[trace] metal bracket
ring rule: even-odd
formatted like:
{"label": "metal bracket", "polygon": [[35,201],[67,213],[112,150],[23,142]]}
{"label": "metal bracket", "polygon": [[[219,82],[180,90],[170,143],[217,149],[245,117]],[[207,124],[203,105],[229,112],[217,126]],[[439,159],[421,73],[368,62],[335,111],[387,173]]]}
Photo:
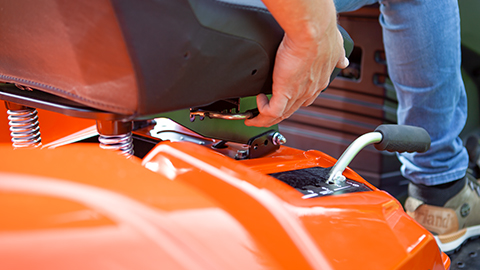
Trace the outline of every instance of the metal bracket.
{"label": "metal bracket", "polygon": [[283,144],[286,143],[286,138],[278,132],[274,130],[271,130],[254,137],[253,137],[248,141],[246,149],[239,150],[235,158],[238,159],[248,159],[257,158],[266,155],[275,151]]}

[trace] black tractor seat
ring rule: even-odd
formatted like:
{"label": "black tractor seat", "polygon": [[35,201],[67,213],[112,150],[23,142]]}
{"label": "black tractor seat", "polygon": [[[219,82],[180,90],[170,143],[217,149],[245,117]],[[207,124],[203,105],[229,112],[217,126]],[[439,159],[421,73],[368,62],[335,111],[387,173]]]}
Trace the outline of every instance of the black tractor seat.
{"label": "black tractor seat", "polygon": [[47,0],[39,1],[17,0],[3,4],[0,13],[0,81],[13,83],[59,96],[99,110],[138,117],[153,116],[159,113],[208,104],[218,100],[248,96],[271,92],[271,76],[276,50],[283,37],[283,31],[260,1],[174,0],[146,0],[140,1],[124,0],[67,1]]}
{"label": "black tractor seat", "polygon": [[[229,105],[215,110],[238,113],[241,106],[227,107],[241,102],[224,101],[271,92],[273,66],[277,49],[283,38],[284,32],[260,0],[97,0],[93,1],[27,0],[15,0],[2,4],[0,11],[0,99],[5,101],[11,118],[20,119],[28,115],[32,120],[30,139],[23,144],[25,134],[12,133],[14,147],[40,143],[35,107],[73,116],[96,119],[98,130],[103,141],[111,141],[108,136],[131,136],[132,121],[152,119],[170,112],[189,108],[199,115],[213,115],[217,112],[204,112],[200,107],[217,108],[217,103]],[[217,135],[223,140],[231,140],[243,143],[265,133],[265,129],[248,127],[239,122],[235,128],[227,127],[229,136]],[[341,27],[346,52],[348,56],[353,48],[353,41]],[[187,127],[194,118],[191,111],[182,114],[180,122]],[[215,125],[216,134],[222,129]],[[332,74],[331,79],[336,76],[337,71]],[[247,113],[256,109],[252,106]],[[236,132],[241,129],[252,131]],[[239,138],[238,134],[248,134]]]}

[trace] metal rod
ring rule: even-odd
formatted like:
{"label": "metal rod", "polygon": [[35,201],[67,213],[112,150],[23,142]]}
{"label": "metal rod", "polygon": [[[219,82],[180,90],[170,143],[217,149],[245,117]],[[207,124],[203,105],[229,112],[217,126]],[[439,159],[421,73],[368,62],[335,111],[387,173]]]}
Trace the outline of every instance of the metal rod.
{"label": "metal rod", "polygon": [[338,181],[343,181],[346,179],[343,175],[344,170],[358,153],[361,150],[366,146],[370,144],[381,142],[383,135],[379,132],[371,132],[361,136],[354,141],[344,152],[330,171],[329,176],[327,183],[332,184],[336,183]]}
{"label": "metal rod", "polygon": [[236,120],[243,120],[248,119],[253,117],[253,113],[249,111],[248,111],[244,113],[225,113],[209,111],[193,111],[189,113],[191,118],[196,116],[203,117],[207,117],[215,119]]}

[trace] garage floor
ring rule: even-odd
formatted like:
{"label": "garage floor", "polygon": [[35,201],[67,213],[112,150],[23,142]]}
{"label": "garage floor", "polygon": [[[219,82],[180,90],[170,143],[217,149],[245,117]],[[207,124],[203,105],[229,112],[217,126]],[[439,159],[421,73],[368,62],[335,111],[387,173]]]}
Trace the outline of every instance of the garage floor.
{"label": "garage floor", "polygon": [[480,238],[476,238],[478,239],[467,241],[462,248],[457,252],[453,254],[449,254],[452,261],[450,270],[476,270],[480,269]]}

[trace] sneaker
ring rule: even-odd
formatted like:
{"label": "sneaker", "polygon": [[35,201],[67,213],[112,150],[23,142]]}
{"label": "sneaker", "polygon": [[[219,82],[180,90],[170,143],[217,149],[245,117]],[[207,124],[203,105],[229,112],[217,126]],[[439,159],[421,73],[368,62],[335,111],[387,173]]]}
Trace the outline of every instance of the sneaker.
{"label": "sneaker", "polygon": [[409,196],[405,203],[405,208],[408,215],[409,215],[433,234],[441,250],[446,253],[451,253],[459,250],[463,243],[469,239],[480,235],[480,186],[476,179],[467,173],[464,179],[459,180],[445,188],[431,187],[410,183],[409,188]]}

